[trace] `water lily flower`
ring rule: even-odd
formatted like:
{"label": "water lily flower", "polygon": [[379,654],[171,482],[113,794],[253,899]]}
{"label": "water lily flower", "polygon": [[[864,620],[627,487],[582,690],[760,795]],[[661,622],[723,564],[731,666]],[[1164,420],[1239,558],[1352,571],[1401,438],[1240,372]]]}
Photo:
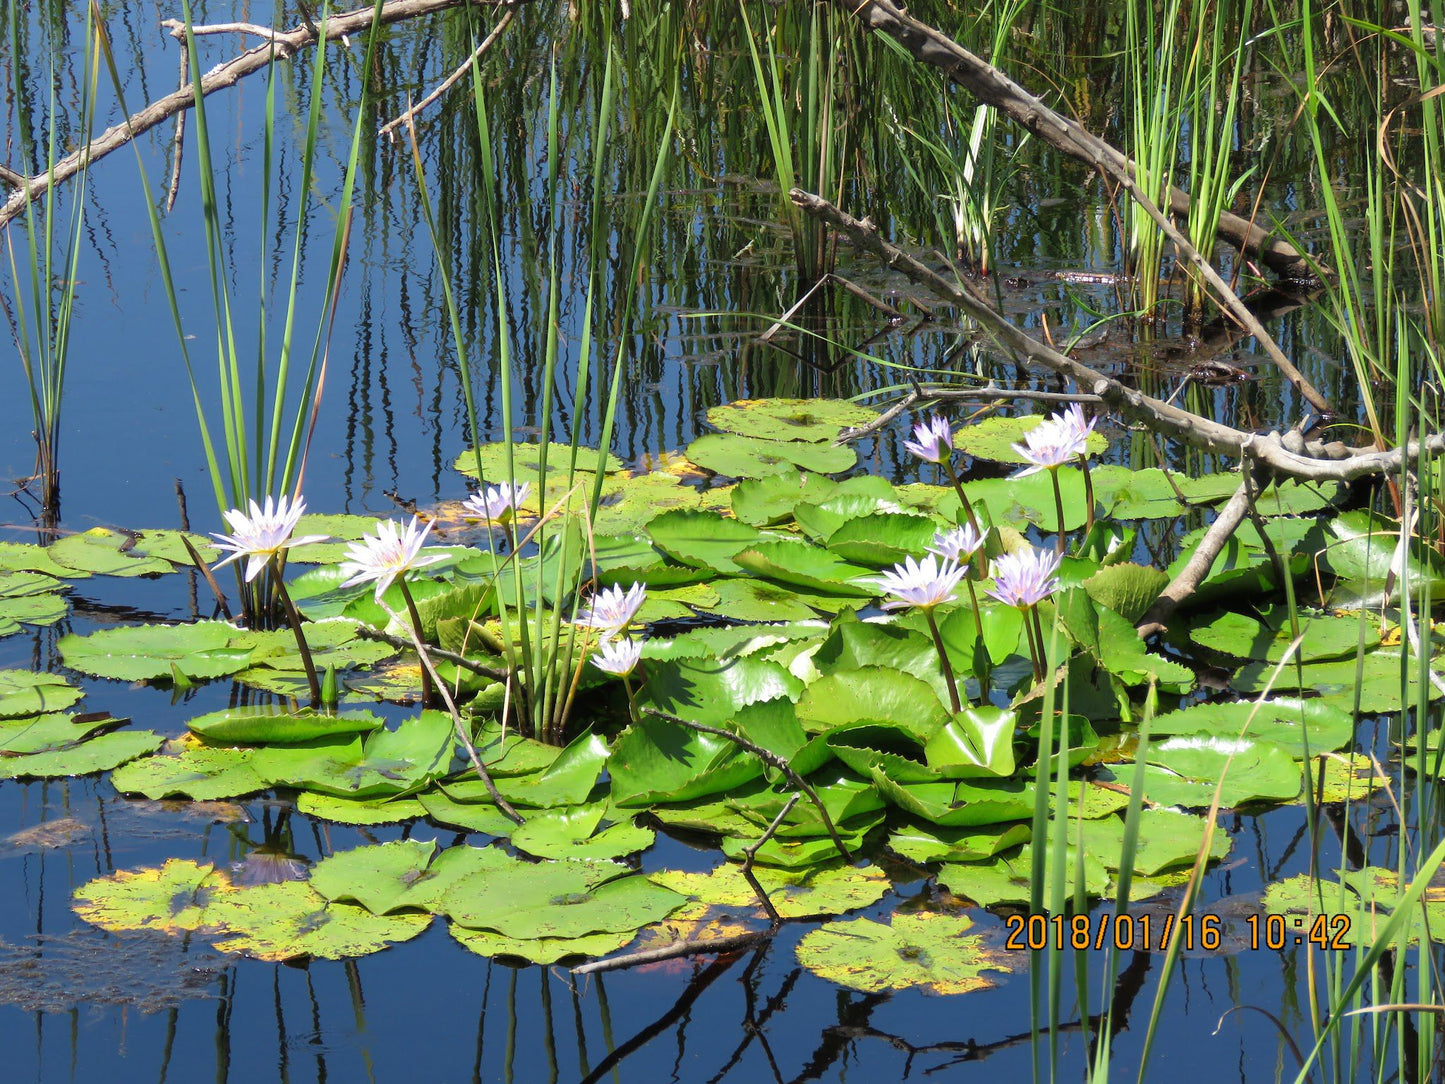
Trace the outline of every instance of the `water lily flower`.
{"label": "water lily flower", "polygon": [[1016,443],[1011,446],[1015,452],[1028,461],[1030,465],[1014,473],[1011,477],[1020,478],[1045,469],[1054,470],[1070,462],[1083,452],[1086,434],[1081,436],[1071,425],[1061,420],[1059,416],[1050,416],[1025,433],[1023,445]]}
{"label": "water lily flower", "polygon": [[1098,422],[1098,416],[1086,420],[1081,405],[1077,403],[1071,403],[1061,412],[1053,416],[1066,431],[1074,437],[1078,446],[1078,454],[1087,455],[1087,439],[1093,432]]}
{"label": "water lily flower", "polygon": [[640,583],[635,583],[625,592],[617,585],[596,593],[591,600],[590,606],[578,612],[575,618],[577,624],[600,630],[602,642],[605,643],[625,630],[631,623],[646,597],[646,588]]}
{"label": "water lily flower", "polygon": [[342,574],[349,576],[340,586],[344,588],[371,581],[376,581],[375,598],[379,604],[385,591],[397,577],[412,569],[423,567],[445,559],[443,554],[421,555],[420,551],[432,526],[430,521],[424,522],[414,516],[405,528],[390,520],[378,523],[376,536],[365,535],[360,542],[351,544],[340,567]]}
{"label": "water lily flower", "polygon": [[244,557],[248,558],[244,578],[249,583],[279,554],[285,550],[326,540],[326,535],[306,536],[297,540],[290,538],[306,507],[299,495],[292,501],[284,495],[278,501],[268,494],[263,508],[253,499],[249,501],[250,515],[239,509],[226,510],[223,515],[234,533],[230,535],[213,534],[219,548],[232,552],[214,567],[218,568]]}
{"label": "water lily flower", "polygon": [[948,421],[936,413],[926,422],[921,422],[915,425],[914,432],[915,441],[904,441],[903,446],[909,452],[927,462],[938,463],[946,459],[953,448],[953,434]]}
{"label": "water lily flower", "polygon": [[1007,605],[1022,609],[1032,607],[1057,590],[1059,583],[1057,576],[1061,560],[1057,553],[1030,548],[1021,552],[1003,554],[994,560],[992,570],[996,585],[987,592],[990,596]]}
{"label": "water lily flower", "polygon": [[642,642],[633,640],[629,637],[621,637],[604,641],[591,661],[600,670],[621,677],[625,677],[633,672],[641,659]]}
{"label": "water lily flower", "polygon": [[935,554],[930,554],[921,561],[910,557],[879,576],[866,578],[859,582],[880,588],[895,598],[882,604],[885,610],[898,609],[911,606],[929,610],[944,602],[951,600],[968,567],[947,559],[940,562]]}
{"label": "water lily flower", "polygon": [[949,531],[936,533],[927,551],[949,561],[964,563],[974,556],[984,544],[984,537],[970,524],[965,524]]}
{"label": "water lily flower", "polygon": [[473,494],[465,502],[464,508],[490,523],[502,525],[508,522],[516,509],[526,497],[530,489],[530,482],[504,482],[488,488],[482,493]]}

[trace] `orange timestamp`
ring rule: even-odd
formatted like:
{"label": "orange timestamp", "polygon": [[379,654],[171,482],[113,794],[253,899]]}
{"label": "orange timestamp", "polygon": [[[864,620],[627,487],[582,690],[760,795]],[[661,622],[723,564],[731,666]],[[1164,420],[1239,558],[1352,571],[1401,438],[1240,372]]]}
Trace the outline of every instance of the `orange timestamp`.
{"label": "orange timestamp", "polygon": [[[1066,950],[1085,951],[1166,951],[1175,943],[1183,951],[1217,951],[1224,947],[1224,930],[1222,917],[1208,913],[1184,916],[1144,914],[1072,915],[1014,914],[1005,917],[1006,949],[1020,951]],[[1352,919],[1347,915],[1294,916],[1271,914],[1246,916],[1244,948],[1279,950],[1292,945],[1338,950],[1355,947],[1349,938]],[[1242,947],[1235,940],[1231,948]]]}

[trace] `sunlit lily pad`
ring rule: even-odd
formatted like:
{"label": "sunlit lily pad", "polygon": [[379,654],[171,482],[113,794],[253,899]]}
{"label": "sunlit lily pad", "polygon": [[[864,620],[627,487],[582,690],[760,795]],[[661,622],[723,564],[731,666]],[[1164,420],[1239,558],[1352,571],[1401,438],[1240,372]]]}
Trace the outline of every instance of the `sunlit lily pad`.
{"label": "sunlit lily pad", "polygon": [[853,467],[858,460],[852,446],[758,439],[724,433],[703,435],[688,445],[687,454],[692,461],[717,474],[738,478],[754,478],[774,473],[788,473],[795,469],[820,474],[838,473]]}
{"label": "sunlit lily pad", "polygon": [[1151,725],[1151,734],[1157,736],[1199,734],[1230,738],[1243,737],[1248,722],[1247,737],[1274,743],[1297,757],[1304,756],[1307,743],[1311,755],[1332,751],[1348,743],[1354,735],[1354,717],[1340,706],[1318,700],[1293,697],[1276,697],[1258,704],[1248,700],[1211,702],[1156,716]]}
{"label": "sunlit lily pad", "polygon": [[495,836],[508,836],[515,826],[514,822],[505,816],[497,805],[490,800],[468,801],[458,801],[442,791],[431,790],[420,795],[417,800],[428,817],[440,824]]}
{"label": "sunlit lily pad", "polygon": [[879,417],[872,409],[841,399],[771,399],[741,400],[711,408],[707,413],[708,422],[722,431],[755,438],[820,443],[834,440],[843,430],[865,425]]}
{"label": "sunlit lily pad", "polygon": [[[542,773],[497,778],[495,782],[499,792],[512,804],[540,808],[580,804],[587,801],[601,774],[607,759],[608,745],[597,733],[586,732],[574,739]],[[479,796],[480,781],[472,781],[468,786],[474,796]],[[447,789],[455,798],[460,792],[455,785]]]}
{"label": "sunlit lily pad", "polygon": [[311,870],[310,885],[329,901],[348,900],[357,902],[378,916],[408,904],[406,898],[436,853],[436,843],[413,840],[399,840],[394,842],[362,846],[334,854],[316,864]]}
{"label": "sunlit lily pad", "polygon": [[854,670],[836,671],[810,684],[798,701],[797,716],[805,731],[812,734],[859,722],[890,723],[901,728],[921,744],[933,737],[948,719],[948,712],[928,684],[906,673],[880,666],[868,666]]}
{"label": "sunlit lily pad", "polygon": [[170,933],[194,931],[203,925],[202,914],[208,903],[218,894],[233,890],[228,878],[209,864],[170,858],[162,867],[120,871],[88,882],[74,892],[74,909],[84,920],[112,932],[146,929]]}
{"label": "sunlit lily pad", "polygon": [[[1259,662],[1246,665],[1230,680],[1231,687],[1244,695],[1258,694],[1268,687],[1277,692],[1299,689],[1312,690],[1331,703],[1348,711],[1354,710],[1358,698],[1358,710],[1363,713],[1398,711],[1403,706],[1413,706],[1418,689],[1423,688],[1429,700],[1437,700],[1440,694],[1431,683],[1418,681],[1420,661],[1412,657],[1403,661],[1400,648],[1380,648],[1364,655],[1361,660],[1345,658],[1308,663],[1299,669],[1288,664],[1275,674],[1276,664]],[[1438,659],[1431,663],[1439,673],[1445,668]],[[1402,681],[1405,686],[1405,695],[1402,699]]]}
{"label": "sunlit lily pad", "polygon": [[[1167,809],[1144,809],[1140,811],[1133,871],[1143,875],[1154,875],[1172,868],[1191,865],[1195,860],[1203,841],[1206,825],[1204,817]],[[1097,858],[1110,870],[1119,870],[1126,822],[1117,816],[1079,822],[1077,831],[1088,853]],[[1210,859],[1220,859],[1228,853],[1231,844],[1228,833],[1217,825],[1211,838]]]}
{"label": "sunlit lily pad", "polygon": [[[1189,808],[1205,808],[1212,802],[1218,781],[1223,777],[1220,799],[1220,808],[1232,808],[1251,801],[1290,801],[1300,792],[1302,767],[1283,749],[1270,743],[1251,740],[1188,736],[1151,744],[1146,755],[1151,769],[1145,773],[1145,798],[1152,802]],[[1124,772],[1121,781],[1128,784],[1130,773]]]}
{"label": "sunlit lily pad", "polygon": [[90,574],[129,577],[172,572],[174,565],[161,557],[147,557],[138,550],[138,535],[97,527],[84,532],[64,537],[48,546],[50,555],[56,563],[68,569]]}
{"label": "sunlit lily pad", "polygon": [[683,801],[714,794],[726,793],[763,774],[763,763],[727,739],[687,729],[659,718],[648,716],[631,725],[619,736],[608,763],[613,801],[625,806],[643,806],[658,802]]}
{"label": "sunlit lily pad", "polygon": [[684,659],[661,661],[649,665],[649,679],[642,696],[656,708],[699,722],[713,725],[726,720],[747,704],[783,697],[795,700],[803,688],[803,683],[778,663],[753,657],[722,660]]}
{"label": "sunlit lily pad", "polygon": [[491,930],[469,928],[452,923],[448,925],[452,936],[465,948],[484,957],[515,956],[539,965],[549,965],[568,958],[605,956],[633,940],[636,932],[596,933],[573,938],[550,937],[534,938],[511,938]]}
{"label": "sunlit lily pad", "polygon": [[251,649],[234,647],[248,634],[235,626],[220,621],[202,621],[191,624],[127,626],[107,629],[83,636],[73,634],[62,637],[57,645],[66,665],[89,675],[132,681],[171,677],[173,665],[189,678],[213,678],[235,673],[249,665]]}
{"label": "sunlit lily pad", "polygon": [[1323,773],[1311,768],[1311,785],[1315,787],[1313,800],[1318,803],[1360,802],[1369,799],[1374,792],[1392,785],[1392,781],[1369,756],[1357,753],[1340,754],[1336,753],[1316,758],[1314,764],[1323,764]]}
{"label": "sunlit lily pad", "polygon": [[88,738],[69,748],[54,749],[22,755],[0,758],[0,778],[17,778],[26,777],[53,778],[84,775],[113,769],[157,749],[165,739],[153,731],[123,730]]}
{"label": "sunlit lily pad", "polygon": [[866,598],[877,597],[878,589],[860,581],[875,574],[875,570],[846,561],[830,551],[800,542],[781,541],[759,543],[735,553],[732,558],[736,564],[752,573],[811,592]]}
{"label": "sunlit lily pad", "polygon": [[[1225,613],[1206,624],[1192,624],[1188,634],[1195,643],[1236,657],[1275,663],[1279,661],[1294,638],[1286,607],[1281,605],[1265,609],[1258,620],[1245,614]],[[1362,613],[1336,615],[1300,610],[1298,614],[1299,630],[1305,636],[1292,658],[1305,662],[1353,656],[1359,651],[1372,651],[1381,641],[1378,618]]]}
{"label": "sunlit lily pad", "polygon": [[194,739],[173,744],[163,754],[132,761],[116,770],[110,781],[121,793],[138,793],[152,799],[182,797],[205,801],[242,796],[266,789],[270,783],[251,765],[255,751],[205,747]]}
{"label": "sunlit lily pad", "polygon": [[[629,872],[619,863],[563,860],[528,863],[513,859],[506,864],[482,869],[451,884],[442,895],[440,905],[455,922],[470,927],[492,929],[512,937],[572,937],[594,932],[619,932],[646,924],[633,918],[634,903],[639,914],[649,911],[654,903],[665,902],[664,915],[683,902],[682,897],[662,889],[657,895],[628,888],[613,908],[594,899],[592,890]],[[643,877],[627,877],[655,889]]]}
{"label": "sunlit lily pad", "polygon": [[103,713],[86,716],[77,716],[61,713],[46,713],[0,721],[0,755],[13,756],[64,749],[83,740],[93,732],[117,726],[121,721]]}
{"label": "sunlit lily pad", "polygon": [[791,517],[795,508],[802,502],[815,502],[825,500],[838,484],[817,473],[805,474],[795,470],[742,480],[734,489],[731,500],[732,510],[737,519],[754,526],[763,527],[783,522]]}
{"label": "sunlit lily pad", "polygon": [[[534,488],[541,461],[541,448],[538,444],[518,442],[509,446],[503,442],[482,445],[480,449],[468,449],[459,455],[454,464],[455,469],[476,479],[479,450],[482,470],[487,484],[493,484],[508,478],[507,460],[509,451],[517,481],[533,480]],[[549,488],[559,484],[565,477],[572,460],[571,445],[552,443],[546,449]],[[622,463],[611,455],[602,456],[594,449],[579,446],[577,450],[576,469],[581,472],[614,471],[621,469]],[[562,496],[559,490],[555,496]]]}
{"label": "sunlit lily pad", "polygon": [[23,624],[43,626],[52,624],[64,617],[68,611],[67,601],[61,592],[70,586],[51,576],[36,572],[0,572],[0,635],[7,635],[17,630]]}
{"label": "sunlit lily pad", "polygon": [[588,805],[545,810],[535,814],[511,832],[511,843],[519,851],[543,858],[560,858],[605,859],[618,858],[647,849],[656,840],[652,829],[636,826],[628,817],[598,830],[607,808],[606,803],[599,802]]}
{"label": "sunlit lily pad", "polygon": [[734,554],[767,538],[762,532],[744,523],[711,512],[693,511],[671,511],[656,517],[649,522],[647,530],[657,548],[677,560],[699,568],[704,568],[731,575],[742,575],[744,571],[731,560]]}
{"label": "sunlit lily pad", "polygon": [[90,577],[88,573],[57,563],[50,554],[49,549],[32,543],[0,542],[0,571],[7,572],[26,571],[44,573],[53,577],[68,579],[82,579]]}
{"label": "sunlit lily pad", "polygon": [[825,979],[847,987],[872,993],[917,988],[935,994],[960,994],[991,987],[995,984],[984,972],[1008,972],[1014,969],[1011,959],[987,948],[981,936],[968,933],[973,924],[967,917],[928,912],[910,913],[895,912],[889,925],[864,918],[828,923],[806,935],[797,946],[797,958],[805,968]]}
{"label": "sunlit lily pad", "polygon": [[259,959],[277,961],[309,956],[331,960],[370,954],[419,935],[431,924],[431,915],[410,913],[379,916],[356,904],[329,902],[306,883],[296,881],[242,888],[214,898],[204,911],[207,929],[222,935],[215,947]]}
{"label": "sunlit lily pad", "polygon": [[303,791],[297,798],[297,811],[307,816],[343,824],[358,825],[377,825],[403,822],[427,815],[427,811],[420,801],[406,798],[383,800],[357,800]]}
{"label": "sunlit lily pad", "polygon": [[308,709],[289,712],[278,706],[242,706],[209,713],[188,720],[187,725],[190,730],[213,744],[278,743],[302,742],[334,734],[373,731],[385,725],[382,718],[368,711],[345,712],[330,714]]}
{"label": "sunlit lily pad", "polygon": [[1029,841],[1032,829],[1030,823],[1019,821],[993,825],[951,828],[916,822],[894,830],[887,839],[889,849],[914,862],[977,862],[986,860]]}
{"label": "sunlit lily pad", "polygon": [[22,670],[0,670],[0,718],[60,711],[80,700],[84,694],[60,675]]}
{"label": "sunlit lily pad", "polygon": [[[1012,444],[1024,442],[1024,435],[1046,420],[1043,415],[993,416],[957,428],[954,433],[954,448],[976,458],[1004,463],[1026,465],[1029,461],[1013,449]],[[1108,449],[1108,440],[1102,433],[1092,432],[1087,439],[1087,452],[1092,458],[1100,455]]]}
{"label": "sunlit lily pad", "polygon": [[[770,868],[757,868],[755,874],[780,915],[789,918],[838,914],[875,903],[889,891],[891,883],[885,873],[877,867],[856,868],[835,863],[826,867],[815,867],[802,872]],[[759,906],[756,895],[736,864],[728,863],[705,873],[691,873],[673,870],[661,871],[650,876],[653,881],[708,905],[731,908],[751,908]]]}
{"label": "sunlit lily pad", "polygon": [[[1030,843],[1012,854],[1000,855],[985,862],[945,864],[939,872],[939,882],[955,895],[969,899],[981,906],[988,907],[1003,904],[1027,904],[1031,902],[1033,874],[1033,851]],[[1072,899],[1077,887],[1088,897],[1099,898],[1108,892],[1111,880],[1104,862],[1091,853],[1078,851],[1071,843],[1065,850],[1063,874],[1065,897]],[[1045,862],[1045,900],[1055,875],[1053,852],[1051,847]],[[1082,885],[1076,885],[1080,870],[1083,874]]]}

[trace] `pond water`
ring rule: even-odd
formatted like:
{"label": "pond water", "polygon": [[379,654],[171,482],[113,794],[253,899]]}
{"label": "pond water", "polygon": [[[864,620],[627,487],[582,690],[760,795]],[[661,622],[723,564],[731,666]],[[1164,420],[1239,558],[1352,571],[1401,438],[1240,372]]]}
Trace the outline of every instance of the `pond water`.
{"label": "pond water", "polygon": [[[0,782],[0,1030],[10,1079],[459,1081],[960,1079],[978,1061],[1006,1079],[1082,1075],[1096,1057],[1100,1007],[1114,999],[1109,1071],[1136,1075],[1155,998],[1161,1005],[1148,1078],[1291,1079],[1314,1040],[1312,1009],[1328,954],[1306,944],[1258,945],[1265,888],[1313,867],[1397,862],[1396,823],[1386,801],[1221,814],[1233,849],[1202,876],[1200,907],[1218,918],[1219,944],[1185,952],[1160,993],[1160,952],[1106,952],[1054,953],[1051,973],[1005,945],[1008,913],[966,908],[922,868],[873,848],[892,890],[848,917],[963,912],[1012,973],[990,972],[991,989],[956,995],[848,990],[803,968],[796,947],[817,922],[794,922],[749,949],[590,975],[470,953],[437,921],[418,938],[357,959],[263,962],[218,951],[205,936],[106,932],[77,918],[72,894],[93,879],[185,858],[260,877],[294,874],[336,852],[392,840],[483,843],[489,838],[428,819],[358,828],[299,813],[291,790],[210,802],[156,802],[119,794],[107,774]],[[732,4],[711,5],[708,33],[584,4],[577,21],[547,4],[521,10],[486,60],[499,179],[501,283],[511,300],[505,349],[477,188],[484,183],[469,79],[418,117],[416,155],[427,186],[423,200],[404,129],[392,141],[372,133],[463,62],[473,39],[456,11],[395,27],[374,59],[377,86],[363,119],[357,200],[303,488],[311,511],[389,517],[461,500],[471,487],[454,463],[472,441],[431,216],[458,309],[483,442],[505,434],[501,380],[512,379],[515,435],[532,440],[550,391],[553,438],[595,448],[604,435],[602,394],[576,396],[572,374],[583,351],[588,281],[596,283],[596,367],[624,353],[612,451],[628,469],[647,470],[709,431],[708,409],[741,399],[867,396],[880,408],[907,391],[912,374],[975,373],[1027,392],[1064,386],[1003,356],[976,327],[944,308],[922,323],[919,290],[844,247],[837,271],[909,315],[899,322],[832,283],[787,328],[767,342],[761,335],[798,300],[800,278],[755,106],[752,64]],[[51,533],[37,529],[35,490],[15,486],[0,541],[43,543],[92,528],[222,530],[133,152],[127,146],[91,166],[63,420],[60,514]],[[986,287],[1017,326],[1077,345],[1088,364],[1246,429],[1287,425],[1307,411],[1255,345],[1217,323],[1185,328],[1172,307],[1156,327],[1093,318],[1119,309],[1120,244],[1097,178],[1045,148],[1001,136],[1013,162]],[[306,53],[277,74],[274,161],[265,155],[266,73],[210,97],[207,117],[219,186],[222,268],[251,357],[262,295],[273,350],[285,315],[311,65]],[[194,717],[258,697],[223,678],[189,687],[89,678],[64,667],[57,641],[141,621],[191,621],[214,616],[209,588],[187,571],[162,576],[76,580],[62,621],[0,637],[0,668],[64,673],[86,692],[82,707],[173,737]],[[909,99],[889,75],[874,100],[857,76],[904,62],[856,35],[833,93],[851,118],[838,202],[936,265],[938,202],[903,180],[908,149],[888,123],[889,111],[915,107],[938,85],[921,76]],[[333,48],[298,291],[298,342],[317,336],[365,43]],[[1288,88],[1259,59],[1248,110],[1237,119],[1240,168],[1260,167],[1265,212],[1311,242],[1323,231]],[[3,50],[7,87],[20,80],[36,128],[53,109],[73,142],[85,35],[85,8],[52,0],[26,6]],[[1054,12],[1029,24],[1028,62],[1048,60],[1083,119],[1120,142],[1115,19]],[[160,220],[203,402],[214,403],[214,309],[193,121],[185,137],[176,205]],[[101,6],[131,111],[175,86],[179,47],[159,26],[181,13],[163,0]],[[1280,299],[1269,329],[1344,418],[1361,417],[1360,397],[1332,322],[1304,297]],[[627,261],[670,91],[654,38],[685,33],[675,149],[631,310]],[[17,364],[0,372],[0,475],[21,481],[33,472],[33,424]],[[1137,471],[1164,461],[1194,477],[1229,464],[1108,420],[1109,463]],[[615,129],[603,158],[607,235],[599,240],[587,218],[608,24],[615,28]],[[860,473],[904,484],[918,479],[906,415],[857,445]],[[1142,527],[1130,556],[1163,569],[1213,513],[1203,506]],[[679,832],[641,853],[640,870],[709,871],[722,855],[701,837]],[[170,122],[135,142],[153,190],[164,193],[175,152]],[[263,5],[195,3],[195,22],[271,21]],[[1356,748],[1389,759],[1391,726],[1370,716],[1358,728]],[[550,201],[546,123],[555,96],[561,196]],[[554,266],[560,363],[547,384],[547,305]],[[1184,382],[1208,359],[1243,369],[1242,382]],[[229,33],[199,39],[203,70],[241,47]],[[116,122],[118,90],[100,75],[97,129]],[[1137,912],[1162,923],[1181,897],[1173,887]],[[1031,1033],[1056,998],[1056,1045]],[[454,518],[436,528],[436,541],[475,541]],[[371,704],[393,724],[416,714],[414,706]],[[1000,478],[1012,468],[977,460],[972,478]],[[1341,1080],[1368,1067],[1332,1064]]]}

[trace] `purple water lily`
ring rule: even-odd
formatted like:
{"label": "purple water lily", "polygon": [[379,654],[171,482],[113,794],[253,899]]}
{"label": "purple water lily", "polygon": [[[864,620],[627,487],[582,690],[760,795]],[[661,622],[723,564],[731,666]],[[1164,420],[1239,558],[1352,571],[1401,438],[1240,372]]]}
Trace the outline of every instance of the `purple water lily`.
{"label": "purple water lily", "polygon": [[992,570],[996,585],[987,591],[990,596],[1007,605],[1022,609],[1034,606],[1055,591],[1059,585],[1057,575],[1060,565],[1060,556],[1056,553],[1030,548],[1021,552],[1003,554],[994,560]]}
{"label": "purple water lily", "polygon": [[914,441],[905,440],[903,444],[905,449],[926,462],[939,463],[944,461],[953,450],[953,435],[949,423],[942,416],[935,414],[928,421],[916,424],[914,428]]}

